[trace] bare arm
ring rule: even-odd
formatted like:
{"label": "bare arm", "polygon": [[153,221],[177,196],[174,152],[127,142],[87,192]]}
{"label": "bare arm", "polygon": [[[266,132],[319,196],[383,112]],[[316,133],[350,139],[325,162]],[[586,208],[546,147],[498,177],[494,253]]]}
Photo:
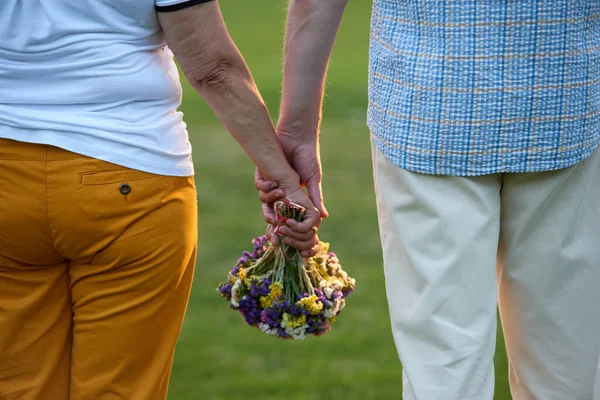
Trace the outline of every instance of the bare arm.
{"label": "bare arm", "polygon": [[[322,173],[318,138],[326,74],[330,58],[347,0],[290,0],[287,23],[285,46],[283,91],[280,118],[277,125],[277,134],[288,159],[299,176],[302,184],[307,187],[309,196],[324,218],[328,215],[323,199],[321,184]],[[272,184],[267,178],[257,174],[255,184],[260,193],[261,201],[266,203],[272,201],[283,195],[279,190],[271,190]],[[265,219],[269,222],[273,221],[274,215],[265,212]]]}
{"label": "bare arm", "polygon": [[343,13],[348,0],[291,0],[288,13],[285,47],[284,80],[280,119],[278,125],[278,130],[297,136],[301,141],[316,140],[320,122],[326,72]]}
{"label": "bare arm", "polygon": [[229,35],[221,15],[217,2],[213,1],[173,12],[159,13],[160,24],[164,31],[168,45],[175,55],[183,71],[191,84],[207,102],[219,119],[246,151],[261,172],[276,181],[292,179],[294,173],[286,160],[274,134],[274,130],[266,108],[244,60]]}
{"label": "bare arm", "polygon": [[206,101],[223,124],[244,149],[261,173],[270,180],[277,182],[290,198],[308,208],[307,218],[302,229],[307,232],[319,222],[319,215],[300,187],[298,175],[290,166],[277,139],[267,110],[244,60],[228,33],[217,2],[213,1],[172,12],[159,13],[159,20],[169,46],[173,52],[190,83]]}

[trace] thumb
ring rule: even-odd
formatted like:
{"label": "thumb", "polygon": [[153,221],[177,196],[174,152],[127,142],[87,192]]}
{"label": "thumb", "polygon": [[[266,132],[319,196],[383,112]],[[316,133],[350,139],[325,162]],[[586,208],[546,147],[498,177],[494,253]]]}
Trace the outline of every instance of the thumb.
{"label": "thumb", "polygon": [[279,236],[276,232],[274,228],[274,226],[269,224],[267,228],[266,236],[269,238],[273,246],[278,246],[280,245],[280,241]]}
{"label": "thumb", "polygon": [[317,178],[318,179],[312,179],[307,182],[306,185],[308,196],[321,215],[321,218],[326,218],[329,214],[325,207],[322,192],[321,180]]}

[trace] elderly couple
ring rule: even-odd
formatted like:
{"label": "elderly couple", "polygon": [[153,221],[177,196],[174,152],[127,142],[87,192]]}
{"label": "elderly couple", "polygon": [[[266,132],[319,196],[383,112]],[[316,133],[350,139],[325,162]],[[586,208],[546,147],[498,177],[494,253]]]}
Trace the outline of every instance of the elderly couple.
{"label": "elderly couple", "polygon": [[[197,243],[197,208],[190,145],[179,108],[182,92],[173,55],[192,84],[257,166],[256,185],[265,204],[285,196],[309,209],[306,221],[288,226],[285,241],[311,256],[316,228],[327,214],[322,200],[318,135],[326,69],[347,0],[290,0],[285,47],[284,89],[279,121],[275,130],[247,66],[228,34],[216,0],[1,0],[0,40],[0,399],[51,400],[165,399],[174,351],[190,293]],[[519,400],[600,400],[600,118],[600,3],[596,0],[374,0],[371,35],[368,124],[371,131],[374,177],[391,323],[402,367],[404,400],[492,400],[494,395],[494,357],[498,306],[508,350],[512,398]],[[273,222],[268,206],[264,207],[265,220]]]}

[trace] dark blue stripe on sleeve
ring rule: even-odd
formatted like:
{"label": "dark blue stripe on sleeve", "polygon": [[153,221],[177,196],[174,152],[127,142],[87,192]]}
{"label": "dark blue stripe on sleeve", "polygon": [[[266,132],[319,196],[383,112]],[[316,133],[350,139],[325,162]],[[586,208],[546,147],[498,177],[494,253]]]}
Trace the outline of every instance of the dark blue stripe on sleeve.
{"label": "dark blue stripe on sleeve", "polygon": [[167,6],[161,6],[155,5],[155,8],[157,12],[170,12],[179,10],[203,3],[209,2],[215,0],[190,0],[184,2]]}

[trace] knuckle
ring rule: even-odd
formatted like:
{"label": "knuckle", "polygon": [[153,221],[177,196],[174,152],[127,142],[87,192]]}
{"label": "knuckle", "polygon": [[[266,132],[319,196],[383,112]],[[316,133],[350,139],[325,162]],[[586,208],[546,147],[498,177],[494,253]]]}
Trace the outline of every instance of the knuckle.
{"label": "knuckle", "polygon": [[307,233],[310,229],[310,225],[305,222],[297,225],[295,231],[302,234]]}
{"label": "knuckle", "polygon": [[309,234],[305,233],[300,233],[298,234],[297,235],[297,239],[300,240],[305,241],[309,241],[311,238]]}

